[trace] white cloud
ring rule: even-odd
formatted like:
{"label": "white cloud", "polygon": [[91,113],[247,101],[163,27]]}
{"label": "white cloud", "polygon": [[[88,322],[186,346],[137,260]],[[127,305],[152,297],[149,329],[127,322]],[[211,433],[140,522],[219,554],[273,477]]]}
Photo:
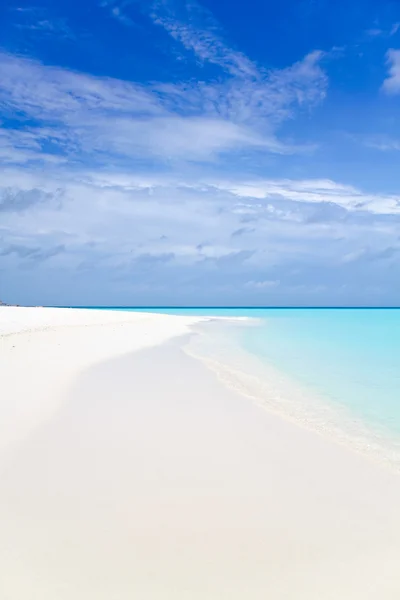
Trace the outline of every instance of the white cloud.
{"label": "white cloud", "polygon": [[384,30],[383,30],[379,28],[371,28],[366,31],[367,35],[371,37],[379,37],[385,34]]}
{"label": "white cloud", "polygon": [[385,136],[381,136],[379,137],[374,137],[366,139],[364,143],[367,147],[375,149],[383,152],[398,151],[400,150],[400,141],[395,139],[390,138]]}
{"label": "white cloud", "polygon": [[9,11],[13,13],[13,26],[29,34],[31,32],[37,38],[38,36],[45,37],[53,37],[63,41],[76,41],[76,38],[66,19],[58,17],[50,16],[49,12],[46,8],[38,6],[32,6],[27,8],[15,7],[10,7]]}
{"label": "white cloud", "polygon": [[[326,81],[324,73],[319,65],[322,53],[314,52],[289,68],[264,74],[256,79],[243,80],[231,76],[223,82],[208,85],[200,82],[195,85],[161,85],[145,86],[103,77],[96,77],[59,68],[46,66],[36,61],[0,53],[0,68],[2,80],[0,100],[7,110],[25,115],[37,124],[14,130],[2,129],[3,156],[15,139],[11,155],[21,162],[32,160],[35,152],[39,160],[48,160],[51,153],[57,161],[66,156],[69,161],[82,158],[101,163],[114,162],[133,158],[167,160],[210,160],[220,153],[250,149],[281,154],[305,151],[303,147],[284,143],[277,138],[277,129],[282,121],[292,117],[296,106],[310,105],[323,97]],[[52,148],[52,152],[42,152],[42,145]]]}
{"label": "white cloud", "polygon": [[153,156],[162,159],[199,160],[212,160],[217,153],[238,148],[257,147],[274,152],[280,152],[280,143],[272,139],[265,139],[250,129],[222,119],[201,117],[182,117],[170,115],[171,116],[138,120],[119,118],[114,120],[110,123],[100,123],[91,119],[80,131],[80,140],[83,148],[113,153],[114,155],[131,156]]}
{"label": "white cloud", "polygon": [[[228,45],[210,16],[195,9],[180,16],[160,2],[152,5],[153,18],[198,61],[211,63],[221,70],[217,80],[143,85],[51,67],[26,58],[0,53],[0,101],[9,114],[23,116],[15,130],[4,123],[0,133],[0,202],[3,208],[0,228],[2,275],[24,267],[39,263],[36,275],[68,294],[72,289],[84,290],[90,277],[98,278],[92,289],[113,290],[118,279],[118,289],[141,291],[169,290],[172,282],[195,297],[206,289],[224,289],[230,302],[236,292],[279,294],[288,289],[323,290],[323,285],[302,281],[335,268],[349,268],[354,262],[345,258],[357,255],[368,236],[370,253],[361,253],[359,261],[375,256],[393,255],[398,235],[399,196],[367,193],[355,187],[324,179],[255,178],[254,157],[307,151],[303,145],[280,139],[281,124],[324,99],[328,82],[322,66],[325,55],[317,50],[284,69],[267,71]],[[119,2],[107,3],[112,16],[130,27],[131,23]]]}
{"label": "white cloud", "polygon": [[[185,5],[180,18],[179,11],[174,3],[157,0],[151,3],[146,7],[155,24],[163,27],[175,40],[180,42],[186,49],[192,51],[199,60],[216,64],[235,76],[258,77],[257,67],[242,53],[234,50],[228,46],[217,32],[218,28],[210,13],[193,1]],[[205,21],[208,25],[207,30],[203,26]]]}
{"label": "white cloud", "polygon": [[400,214],[400,195],[369,194],[361,191],[353,186],[341,184],[330,180],[284,180],[229,181],[214,182],[219,189],[225,189],[242,198],[246,197],[264,199],[281,198],[295,202],[310,203],[324,203],[333,204],[352,212],[367,212],[375,214],[391,214],[395,215]]}
{"label": "white cloud", "polygon": [[[103,172],[65,171],[59,167],[47,171],[8,169],[3,170],[0,195],[7,209],[1,213],[0,249],[3,274],[23,268],[46,270],[48,281],[57,281],[55,295],[68,280],[72,290],[85,288],[87,275],[96,276],[108,290],[125,289],[131,279],[140,282],[148,297],[157,288],[160,299],[172,282],[197,298],[201,289],[215,290],[229,287],[229,294],[267,291],[272,294],[286,294],[288,287],[303,285],[304,293],[315,284],[319,271],[332,274],[332,269],[356,266],[374,256],[389,256],[391,248],[397,248],[399,220],[397,214],[384,215],[333,204],[355,190],[330,181],[276,180],[250,183],[244,180],[241,192],[239,181],[218,183],[205,175],[139,174]],[[399,255],[392,252],[391,258],[378,264],[398,262]],[[341,209],[346,218],[336,218],[335,206]],[[357,190],[360,202],[370,197]],[[360,251],[367,243],[371,251],[366,254]],[[303,281],[309,271],[312,285]],[[385,196],[375,198],[377,204],[385,200]],[[72,283],[75,277],[80,281],[78,288]],[[320,205],[329,207],[327,212],[321,212]],[[234,233],[244,229],[242,236]],[[356,263],[351,257],[360,256]]]}
{"label": "white cloud", "polygon": [[245,283],[245,287],[253,289],[263,289],[274,288],[278,286],[279,286],[279,280],[263,280],[257,281],[251,280]]}
{"label": "white cloud", "polygon": [[386,62],[388,66],[389,76],[385,79],[382,87],[385,92],[389,94],[395,94],[400,93],[400,50],[390,49],[386,55]]}
{"label": "white cloud", "polygon": [[6,129],[0,127],[0,164],[12,164],[16,163],[20,164],[37,161],[55,164],[65,163],[67,158],[44,152],[41,145],[41,140],[45,138],[51,137],[52,133],[48,133],[43,130],[37,130],[33,132],[29,130],[22,130]]}
{"label": "white cloud", "polygon": [[0,52],[0,67],[1,77],[0,98],[6,107],[22,111],[30,116],[41,120],[54,119],[67,125],[74,123],[89,112],[94,115],[98,112],[110,111],[110,116],[116,113],[137,116],[161,114],[163,110],[156,97],[149,94],[139,85],[110,78],[87,75],[56,67],[46,66],[37,61]]}
{"label": "white cloud", "polygon": [[389,28],[383,27],[384,28],[375,26],[369,29],[365,32],[369,37],[374,38],[388,38],[394,36],[398,31],[400,27],[400,22],[395,22]]}
{"label": "white cloud", "polygon": [[303,204],[307,205],[326,204],[342,208],[351,213],[369,213],[373,215],[400,215],[400,195],[378,194],[370,194],[354,186],[337,182],[327,179],[248,179],[241,174],[232,175],[230,179],[217,178],[202,171],[196,171],[191,175],[173,171],[166,175],[115,173],[103,171],[101,172],[88,172],[85,179],[89,184],[103,188],[117,188],[128,191],[145,189],[149,191],[160,188],[174,190],[178,188],[185,190],[193,190],[197,193],[219,192],[230,194],[236,208],[242,212],[253,211],[259,208],[272,210],[270,201],[284,202],[289,201],[295,204]]}
{"label": "white cloud", "polygon": [[399,31],[400,27],[400,22],[397,22],[393,24],[390,31],[390,36],[394,35]]}
{"label": "white cloud", "polygon": [[134,23],[129,17],[124,14],[118,6],[113,6],[115,7],[111,8],[111,13],[113,17],[125,25],[130,26],[134,25]]}

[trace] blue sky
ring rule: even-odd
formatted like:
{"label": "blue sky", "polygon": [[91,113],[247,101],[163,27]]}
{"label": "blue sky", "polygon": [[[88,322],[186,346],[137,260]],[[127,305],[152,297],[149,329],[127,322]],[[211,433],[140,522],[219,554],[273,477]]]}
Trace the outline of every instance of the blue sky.
{"label": "blue sky", "polygon": [[7,302],[24,304],[103,305],[400,305],[400,3],[373,0],[297,0],[232,2],[168,0],[49,0],[38,3],[3,0],[0,11],[0,298]]}

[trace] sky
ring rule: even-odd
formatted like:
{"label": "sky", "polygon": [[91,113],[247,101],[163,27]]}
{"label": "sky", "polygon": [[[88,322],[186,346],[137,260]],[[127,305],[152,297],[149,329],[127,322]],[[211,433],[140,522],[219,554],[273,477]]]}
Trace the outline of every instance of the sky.
{"label": "sky", "polygon": [[265,0],[82,0],[2,1],[0,8],[0,299],[7,303],[48,305],[171,306],[233,305],[258,306],[400,306],[400,3],[386,0],[282,0],[270,3]]}

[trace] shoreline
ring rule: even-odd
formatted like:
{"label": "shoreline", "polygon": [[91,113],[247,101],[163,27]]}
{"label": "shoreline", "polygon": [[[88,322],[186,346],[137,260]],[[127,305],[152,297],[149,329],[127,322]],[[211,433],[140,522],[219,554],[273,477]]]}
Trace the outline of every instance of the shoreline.
{"label": "shoreline", "polygon": [[330,597],[345,600],[368,600],[397,598],[400,593],[400,513],[400,477],[347,448],[262,408],[218,381],[214,372],[186,353],[187,338],[203,321],[162,315],[149,317],[130,312],[129,320],[75,325],[78,313],[64,325],[43,329],[43,312],[41,327],[1,338],[3,376],[0,380],[2,426],[6,409],[27,398],[29,404],[20,404],[21,414],[10,413],[5,434],[15,433],[0,450],[0,560],[3,567],[0,577],[0,594],[9,600],[39,597],[43,600],[105,600],[137,597],[146,600],[241,600],[245,599],[314,600]]}
{"label": "shoreline", "polygon": [[[183,335],[191,336],[183,349],[188,355],[201,362],[216,375],[223,385],[247,398],[265,410],[309,431],[314,432],[389,469],[400,472],[400,440],[388,431],[358,419],[343,407],[331,403],[329,399],[309,388],[279,368],[263,361],[240,346],[235,337],[229,334],[229,327],[257,326],[259,319],[255,317],[207,315],[177,315],[153,312],[104,310],[93,308],[23,307],[1,306],[0,311],[0,338],[3,353],[12,349],[16,355],[10,369],[3,367],[0,371],[4,386],[10,386],[10,378],[16,380],[15,370],[19,361],[29,362],[29,373],[33,376],[38,357],[31,350],[31,335],[44,353],[39,360],[54,362],[57,356],[48,356],[47,335],[53,350],[59,353],[58,361],[65,360],[68,373],[63,385],[81,370],[102,361],[143,349]],[[56,336],[63,331],[70,337],[75,337],[79,330],[79,343],[85,346],[75,358],[68,350],[64,357]],[[0,449],[6,445],[12,427],[0,409]],[[22,341],[22,356],[18,356],[19,344],[13,344],[13,339]],[[49,401],[46,411],[52,414]],[[54,411],[62,400],[54,404]],[[26,381],[24,388],[31,387]],[[33,381],[33,389],[38,382]],[[58,386],[56,381],[53,390]]]}
{"label": "shoreline", "polygon": [[333,403],[330,398],[312,389],[284,370],[261,359],[241,346],[235,336],[231,334],[223,327],[217,333],[208,327],[208,323],[201,323],[194,329],[199,335],[189,340],[183,349],[188,355],[200,361],[210,369],[226,387],[243,395],[268,413],[273,414],[295,425],[317,434],[366,458],[381,466],[400,474],[400,439],[387,429],[374,423],[366,421],[355,415],[344,406]]}

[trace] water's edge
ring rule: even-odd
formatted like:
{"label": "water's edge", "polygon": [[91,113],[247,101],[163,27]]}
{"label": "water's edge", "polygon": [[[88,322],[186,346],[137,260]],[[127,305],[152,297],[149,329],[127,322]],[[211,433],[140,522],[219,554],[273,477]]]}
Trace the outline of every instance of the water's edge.
{"label": "water's edge", "polygon": [[193,327],[194,333],[183,347],[184,351],[197,360],[201,360],[206,367],[212,370],[224,385],[250,399],[264,409],[309,430],[326,437],[357,452],[377,462],[400,472],[400,438],[384,427],[365,422],[345,407],[332,403],[329,398],[304,385],[286,372],[246,350],[240,343],[238,335],[239,328],[258,326],[258,319],[247,319],[235,322],[234,319],[224,322],[212,319],[207,323]]}

